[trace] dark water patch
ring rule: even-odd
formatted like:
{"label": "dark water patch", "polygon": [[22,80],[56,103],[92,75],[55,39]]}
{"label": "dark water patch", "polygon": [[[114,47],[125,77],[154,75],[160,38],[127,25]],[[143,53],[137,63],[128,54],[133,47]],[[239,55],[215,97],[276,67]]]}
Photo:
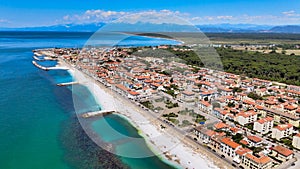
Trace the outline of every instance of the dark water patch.
{"label": "dark water patch", "polygon": [[[65,150],[64,156],[64,160],[73,168],[84,169],[119,169],[128,168],[128,166],[124,165],[118,157],[111,153],[103,149],[93,142],[90,137],[96,138],[98,137],[91,132],[87,135],[85,129],[84,131],[76,116],[74,116],[69,119],[63,123],[62,127],[62,131],[60,137],[61,142]],[[107,143],[102,142],[101,144],[108,147],[111,146]],[[97,142],[101,142],[100,138]]]}

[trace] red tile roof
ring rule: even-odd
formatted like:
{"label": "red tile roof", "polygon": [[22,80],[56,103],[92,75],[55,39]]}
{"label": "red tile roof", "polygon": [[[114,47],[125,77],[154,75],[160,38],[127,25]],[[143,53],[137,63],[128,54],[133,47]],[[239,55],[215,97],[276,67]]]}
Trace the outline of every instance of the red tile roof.
{"label": "red tile roof", "polygon": [[252,116],[256,115],[258,113],[252,110],[249,111],[245,112],[241,112],[236,115],[238,116],[242,116],[246,118]]}
{"label": "red tile roof", "polygon": [[217,123],[213,126],[217,129],[227,128],[230,127],[226,124],[222,122],[218,122],[220,123]]}
{"label": "red tile roof", "polygon": [[246,158],[247,158],[253,161],[258,164],[264,164],[268,163],[272,161],[270,157],[266,156],[262,155],[264,156],[259,157],[259,158],[251,154],[246,154]]}
{"label": "red tile roof", "polygon": [[250,135],[246,137],[248,138],[248,139],[253,142],[258,143],[262,141],[262,139],[261,138],[254,135]]}
{"label": "red tile roof", "polygon": [[242,156],[250,152],[252,152],[250,149],[246,148],[238,148],[240,149],[236,150],[236,154],[240,155],[241,156]]}
{"label": "red tile roof", "polygon": [[268,117],[258,120],[256,121],[261,124],[268,122],[273,121],[273,118],[268,116]]}
{"label": "red tile roof", "polygon": [[291,155],[292,153],[293,155],[293,151],[289,149],[279,145],[276,146],[271,149],[273,150],[284,156],[286,156],[286,157]]}
{"label": "red tile roof", "polygon": [[276,128],[281,131],[287,130],[288,129],[292,127],[293,127],[293,125],[288,123],[289,124],[281,124],[275,127]]}
{"label": "red tile roof", "polygon": [[221,142],[225,144],[234,149],[235,149],[241,145],[237,143],[230,139],[231,138],[226,137],[222,139]]}

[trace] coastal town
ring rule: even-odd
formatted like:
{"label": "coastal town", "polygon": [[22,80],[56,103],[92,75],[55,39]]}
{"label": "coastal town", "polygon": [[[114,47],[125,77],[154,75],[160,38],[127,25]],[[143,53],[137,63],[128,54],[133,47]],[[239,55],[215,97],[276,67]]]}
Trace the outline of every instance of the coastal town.
{"label": "coastal town", "polygon": [[[74,49],[68,48],[43,49],[35,51],[35,58],[45,55],[52,60],[57,59],[71,65],[94,79],[110,90],[138,105],[144,111],[150,115],[156,117],[161,121],[159,129],[173,128],[184,136],[226,162],[235,168],[257,169],[300,167],[300,105],[300,87],[266,80],[228,73],[223,71],[188,65],[174,58],[143,57],[138,54],[143,52],[143,48],[137,49],[116,47],[111,49],[99,48]],[[189,46],[169,46],[164,45],[148,48],[146,50],[161,50],[190,51]],[[37,67],[42,68],[35,61],[34,63]]]}

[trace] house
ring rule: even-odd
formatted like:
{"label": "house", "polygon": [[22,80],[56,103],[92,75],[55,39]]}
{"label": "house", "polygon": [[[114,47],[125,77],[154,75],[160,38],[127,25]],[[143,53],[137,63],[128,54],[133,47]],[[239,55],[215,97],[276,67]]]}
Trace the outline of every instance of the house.
{"label": "house", "polygon": [[213,109],[212,114],[219,118],[221,118],[221,112],[224,111],[220,108],[217,107]]}
{"label": "house", "polygon": [[254,135],[248,135],[245,139],[251,147],[258,147],[262,145],[262,138],[259,137]]}
{"label": "house", "polygon": [[128,90],[128,98],[131,99],[135,100],[139,99],[140,93],[132,90]]}
{"label": "house", "polygon": [[208,113],[212,111],[212,105],[208,102],[203,100],[199,102],[199,109],[205,112],[209,112]]}
{"label": "house", "polygon": [[291,135],[292,135],[293,129],[293,125],[289,124],[279,124],[279,125],[273,128],[272,131],[272,138],[274,138],[278,140],[280,140],[282,138],[287,137]]}
{"label": "house", "polygon": [[197,138],[204,143],[208,143],[210,142],[210,138],[215,134],[215,131],[207,129],[208,128],[203,128],[199,126],[195,128],[194,127],[194,132]]}
{"label": "house", "polygon": [[240,148],[237,150],[236,151],[236,155],[233,160],[235,162],[239,164],[241,164],[242,161],[244,161],[245,155],[249,153],[253,153],[252,152],[250,149],[246,148],[242,148],[244,147]]}
{"label": "house", "polygon": [[219,151],[220,150],[221,140],[225,137],[226,133],[222,132],[221,133],[217,132],[213,135],[212,135],[209,146],[216,151]]}
{"label": "house", "polygon": [[282,161],[287,161],[293,158],[294,156],[294,155],[293,151],[289,149],[279,145],[272,148],[272,153],[271,155]]}
{"label": "house", "polygon": [[229,125],[226,124],[222,122],[219,122],[215,124],[214,127],[215,130],[221,130],[225,131],[229,129]]}
{"label": "house", "polygon": [[117,92],[123,96],[127,96],[127,93],[129,89],[125,87],[125,86],[121,84],[117,84],[116,86],[115,84],[115,88]]}
{"label": "house", "polygon": [[300,133],[296,134],[294,137],[293,135],[293,139],[292,143],[293,147],[298,148],[296,149],[300,149]]}
{"label": "house", "polygon": [[241,112],[236,115],[236,121],[240,124],[244,126],[246,124],[252,123],[257,120],[257,112],[256,112],[252,110],[245,112]]}
{"label": "house", "polygon": [[265,134],[271,131],[273,127],[274,124],[273,123],[274,121],[272,117],[267,117],[262,119],[261,119],[254,122],[253,130],[254,130],[262,134]]}
{"label": "house", "polygon": [[222,154],[231,158],[235,157],[236,155],[236,150],[237,150],[242,147],[241,145],[235,142],[231,139],[227,137],[226,137],[221,140],[220,150],[222,153]]}
{"label": "house", "polygon": [[245,156],[245,157],[242,162],[242,163],[244,167],[244,168],[257,169],[271,169],[273,164],[273,162],[271,158],[267,156],[263,155],[262,154],[258,156],[254,156],[253,154],[247,153]]}

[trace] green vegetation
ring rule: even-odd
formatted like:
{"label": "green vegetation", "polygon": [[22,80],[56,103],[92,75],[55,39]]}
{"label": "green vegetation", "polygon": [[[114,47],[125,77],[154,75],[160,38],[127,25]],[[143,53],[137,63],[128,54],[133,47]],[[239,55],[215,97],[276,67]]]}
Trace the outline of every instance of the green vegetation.
{"label": "green vegetation", "polygon": [[184,127],[192,125],[192,123],[191,122],[187,120],[183,120],[181,126],[182,127]]}
{"label": "green vegetation", "polygon": [[234,102],[229,102],[227,106],[230,107],[235,107],[235,106]]}
{"label": "green vegetation", "polygon": [[151,109],[152,111],[154,108],[153,104],[149,101],[144,101],[146,102],[140,102],[141,104],[147,108]]}
{"label": "green vegetation", "polygon": [[234,141],[238,143],[243,139],[243,135],[239,133],[237,133],[237,134],[232,136],[233,141]]}
{"label": "green vegetation", "polygon": [[293,148],[292,143],[292,139],[286,138],[284,138],[280,140],[280,143],[282,143],[289,147],[289,148]]}
{"label": "green vegetation", "polygon": [[251,98],[255,100],[263,100],[263,98],[257,94],[253,92],[251,92],[247,95],[250,99]]}
{"label": "green vegetation", "polygon": [[242,92],[242,89],[237,87],[234,87],[233,90],[234,94],[236,92],[240,93],[238,92]]}
{"label": "green vegetation", "polygon": [[178,115],[172,112],[173,113],[165,114],[161,115],[164,117],[172,118],[170,117],[178,117]]}
{"label": "green vegetation", "polygon": [[178,120],[174,118],[169,118],[169,117],[166,119],[176,125],[180,123],[179,122]]}
{"label": "green vegetation", "polygon": [[246,124],[245,127],[251,130],[253,130],[253,128],[254,124],[252,123],[248,123],[250,124]]}
{"label": "green vegetation", "polygon": [[199,114],[195,113],[191,113],[189,114],[196,119],[193,120],[197,123],[204,122],[206,121],[206,118],[203,116]]}
{"label": "green vegetation", "polygon": [[185,110],[182,110],[178,112],[178,114],[183,115],[187,115],[189,113],[190,116],[193,116],[194,112],[194,110],[192,109],[185,108]]}
{"label": "green vegetation", "polygon": [[210,52],[202,52],[203,56],[198,56],[195,52],[191,51],[174,51],[170,49],[166,49],[170,52],[173,52],[173,54],[182,59],[186,61],[186,64],[204,67],[205,62],[205,67],[222,70],[222,68],[227,72],[241,75],[245,75],[251,78],[257,78],[275,81],[296,85],[300,85],[300,67],[297,65],[300,61],[300,56],[294,56],[296,55],[288,56],[283,54],[277,53],[272,53],[268,54],[257,52],[244,51],[236,50],[229,48],[216,48],[217,53],[220,55],[220,58],[223,65],[218,62],[218,58],[210,56]]}
{"label": "green vegetation", "polygon": [[252,150],[254,154],[257,153],[261,152],[264,148],[260,147],[249,147],[250,150]]}
{"label": "green vegetation", "polygon": [[246,75],[252,78],[254,77],[268,80],[272,80],[282,82],[289,84],[300,85],[300,69],[298,65],[300,58],[299,56],[289,56],[282,54],[274,53],[270,54],[266,54],[257,52],[253,52],[241,51],[231,49],[221,48],[217,48],[217,51],[221,57],[221,58],[225,71],[233,73],[242,75]]}
{"label": "green vegetation", "polygon": [[166,107],[169,109],[176,107],[179,107],[178,103],[174,103],[168,100],[166,102],[165,100]]}

